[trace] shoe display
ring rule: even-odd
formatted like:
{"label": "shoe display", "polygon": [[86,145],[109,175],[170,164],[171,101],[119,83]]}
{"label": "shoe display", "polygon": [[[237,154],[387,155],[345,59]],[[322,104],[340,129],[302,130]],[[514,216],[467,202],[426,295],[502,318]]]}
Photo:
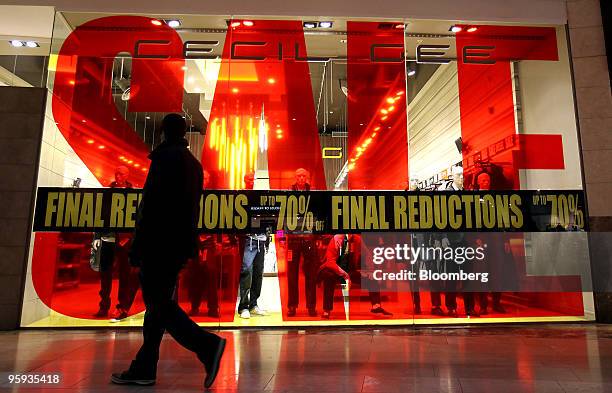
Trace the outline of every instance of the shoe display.
{"label": "shoe display", "polygon": [[309,309],[308,311],[308,315],[311,317],[317,317],[318,315],[317,311],[315,310],[317,309]]}
{"label": "shoe display", "polygon": [[155,384],[155,377],[149,376],[138,375],[129,370],[119,373],[113,373],[111,376],[111,381],[116,384],[127,385],[132,385],[149,386]]}
{"label": "shoe display", "polygon": [[249,310],[247,309],[245,309],[240,312],[240,317],[243,319],[250,319],[251,315]]}
{"label": "shoe display", "polygon": [[386,316],[390,316],[394,315],[392,313],[387,311],[383,308],[380,306],[372,309],[371,308],[371,313],[376,314],[380,314]]}
{"label": "shoe display", "polygon": [[290,317],[294,317],[296,314],[296,309],[292,307],[290,307],[287,312],[287,316]]}
{"label": "shoe display", "polygon": [[437,316],[444,316],[444,314],[443,310],[439,307],[436,307],[432,308],[431,314]]}
{"label": "shoe display", "polygon": [[219,343],[209,364],[205,364],[205,366],[207,373],[204,384],[205,388],[209,388],[213,384],[218,372],[221,359],[223,355],[227,339],[221,338]]}
{"label": "shoe display", "polygon": [[111,317],[111,322],[119,322],[123,320],[128,317],[128,313],[127,311],[120,308],[117,308]]}
{"label": "shoe display", "polygon": [[250,314],[253,316],[266,316],[268,315],[266,311],[261,309],[258,305],[250,309]]}

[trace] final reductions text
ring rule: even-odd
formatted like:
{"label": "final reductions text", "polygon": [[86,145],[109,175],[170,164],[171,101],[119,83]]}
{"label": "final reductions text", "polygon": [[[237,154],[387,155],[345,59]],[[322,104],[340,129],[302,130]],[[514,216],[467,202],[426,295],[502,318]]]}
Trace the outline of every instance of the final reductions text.
{"label": "final reductions text", "polygon": [[[425,192],[378,191],[322,191],[300,192],[251,190],[247,191],[217,190],[213,191],[203,191],[198,226],[202,232],[225,232],[246,233],[269,229],[294,233],[334,233],[417,231],[511,231],[524,232],[570,230],[586,230],[584,207],[584,193],[580,190],[549,191]],[[33,230],[52,232],[82,232],[111,230],[116,232],[131,231],[135,225],[137,208],[141,198],[141,189],[100,189],[38,188]]]}

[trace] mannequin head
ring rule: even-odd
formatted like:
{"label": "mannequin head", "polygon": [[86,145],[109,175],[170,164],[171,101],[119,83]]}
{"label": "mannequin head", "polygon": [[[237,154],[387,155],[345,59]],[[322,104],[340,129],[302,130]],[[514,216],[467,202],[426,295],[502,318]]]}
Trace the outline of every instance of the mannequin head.
{"label": "mannequin head", "polygon": [[295,175],[295,183],[298,189],[303,189],[308,182],[309,182],[310,178],[309,172],[305,169],[304,168],[300,168],[296,170]]}
{"label": "mannequin head", "polygon": [[115,173],[115,182],[120,186],[124,185],[127,181],[129,176],[129,169],[124,166],[120,166],[116,168]]}
{"label": "mannequin head", "polygon": [[490,190],[491,188],[491,178],[489,174],[485,172],[481,172],[477,177],[476,182],[477,188],[480,190]]}
{"label": "mannequin head", "polygon": [[457,189],[463,189],[463,184],[464,180],[463,175],[463,168],[458,166],[456,166],[452,168],[452,175],[453,183]]}
{"label": "mannequin head", "polygon": [[254,187],[255,176],[253,172],[249,172],[245,174],[244,179],[245,189],[250,190],[252,190]]}

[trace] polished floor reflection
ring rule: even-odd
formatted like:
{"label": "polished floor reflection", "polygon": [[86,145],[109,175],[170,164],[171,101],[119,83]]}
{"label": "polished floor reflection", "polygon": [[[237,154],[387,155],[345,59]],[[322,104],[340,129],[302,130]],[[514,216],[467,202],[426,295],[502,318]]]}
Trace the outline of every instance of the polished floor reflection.
{"label": "polished floor reflection", "polygon": [[[212,391],[223,392],[424,392],[502,393],[509,392],[612,392],[612,327],[592,324],[558,324],[546,325],[429,328],[337,329],[220,331],[229,341],[221,371]],[[32,330],[0,333],[0,391],[39,392],[202,392],[203,369],[194,356],[166,336],[162,345],[157,384],[153,387],[130,387],[111,385],[109,381],[110,372],[125,368],[141,342],[139,332],[124,330]],[[63,376],[60,385],[15,387],[7,382],[7,372],[59,373]]]}

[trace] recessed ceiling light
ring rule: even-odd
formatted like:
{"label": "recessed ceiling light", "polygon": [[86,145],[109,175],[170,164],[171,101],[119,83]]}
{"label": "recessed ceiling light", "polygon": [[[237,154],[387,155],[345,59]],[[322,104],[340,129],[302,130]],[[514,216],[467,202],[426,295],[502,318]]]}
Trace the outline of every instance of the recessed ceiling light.
{"label": "recessed ceiling light", "polygon": [[345,44],[347,43],[347,39],[340,39],[340,43]]}
{"label": "recessed ceiling light", "polygon": [[166,23],[169,27],[174,28],[179,28],[177,27],[181,26],[181,21],[177,19],[173,19],[169,20],[166,20]]}
{"label": "recessed ceiling light", "polygon": [[28,41],[24,44],[28,47],[31,48],[36,48],[40,46],[37,42],[33,41]]}
{"label": "recessed ceiling light", "polygon": [[10,45],[14,47],[23,47],[25,45],[24,42],[17,40],[13,40],[9,41]]}
{"label": "recessed ceiling light", "polygon": [[394,28],[398,29],[402,29],[406,26],[403,24],[395,24]]}
{"label": "recessed ceiling light", "polygon": [[478,30],[478,28],[474,26],[470,27],[467,30],[467,32],[474,32]]}
{"label": "recessed ceiling light", "polygon": [[152,118],[149,116],[145,116],[145,119],[149,120]]}
{"label": "recessed ceiling light", "polygon": [[317,27],[317,23],[315,22],[304,22],[303,25],[304,28],[315,28]]}
{"label": "recessed ceiling light", "polygon": [[407,74],[410,77],[416,75],[416,70],[409,70]]}
{"label": "recessed ceiling light", "polygon": [[237,27],[241,25],[241,22],[239,21],[234,21],[230,23],[230,26],[233,27]]}
{"label": "recessed ceiling light", "polygon": [[333,22],[329,21],[321,21],[323,22],[319,22],[318,25],[321,28],[331,28],[333,26]]}
{"label": "recessed ceiling light", "polygon": [[450,27],[449,31],[454,32],[452,33],[457,33],[462,31],[464,29],[460,26],[458,26],[454,25]]}
{"label": "recessed ceiling light", "polygon": [[243,25],[247,27],[250,27],[254,25],[254,22],[249,20],[246,20],[242,22]]}
{"label": "recessed ceiling light", "polygon": [[162,22],[158,20],[154,19],[155,20],[151,20],[151,23],[156,26],[161,26],[162,24]]}

